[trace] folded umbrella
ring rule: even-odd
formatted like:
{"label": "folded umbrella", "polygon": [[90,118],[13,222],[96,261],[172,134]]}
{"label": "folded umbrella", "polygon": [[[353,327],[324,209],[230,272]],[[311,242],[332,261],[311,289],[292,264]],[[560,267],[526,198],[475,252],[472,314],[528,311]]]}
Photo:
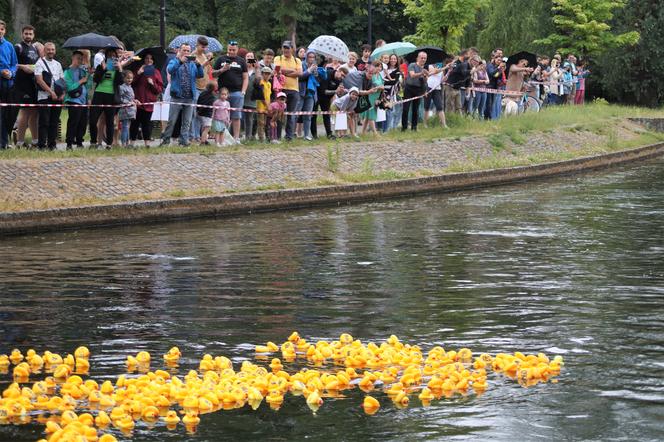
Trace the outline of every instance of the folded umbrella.
{"label": "folded umbrella", "polygon": [[62,47],[66,49],[89,49],[93,50],[104,49],[109,49],[113,48],[117,49],[121,47],[117,40],[110,36],[106,36],[94,33],[89,33],[69,38],[63,45]]}

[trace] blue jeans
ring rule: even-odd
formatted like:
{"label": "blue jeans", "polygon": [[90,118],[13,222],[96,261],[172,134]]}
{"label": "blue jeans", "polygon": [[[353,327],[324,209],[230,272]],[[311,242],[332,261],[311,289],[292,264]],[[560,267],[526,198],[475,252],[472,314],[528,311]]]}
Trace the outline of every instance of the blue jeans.
{"label": "blue jeans", "polygon": [[470,112],[471,116],[475,111],[478,111],[478,115],[480,119],[484,119],[484,114],[487,96],[487,92],[475,92],[475,96],[471,104]]}
{"label": "blue jeans", "polygon": [[240,109],[240,110],[230,112],[230,116],[231,120],[242,120],[242,111],[244,104],[244,96],[241,91],[236,91],[234,92],[230,92],[229,99],[230,107],[236,109]]}
{"label": "blue jeans", "polygon": [[[296,110],[297,111],[312,112],[315,102],[315,101],[313,96],[308,95],[303,97],[300,95]],[[311,137],[311,123],[312,115],[303,115],[302,118],[303,125],[304,137]]]}
{"label": "blue jeans", "polygon": [[190,140],[189,136],[194,107],[189,104],[193,104],[193,99],[185,99],[172,96],[170,104],[169,117],[168,124],[165,130],[162,134],[162,142],[168,143],[169,142],[179,115],[182,114],[181,123],[180,139],[179,140],[181,145],[189,145]]}
{"label": "blue jeans", "polygon": [[128,119],[124,120],[121,120],[121,127],[120,140],[122,145],[127,145],[129,142],[129,131],[132,120]]}
{"label": "blue jeans", "polygon": [[[299,95],[299,91],[291,90],[283,90],[286,95],[287,112],[292,112],[296,111],[300,97]],[[294,138],[295,131],[295,127],[298,116],[296,115],[286,115],[286,131],[285,138],[288,142]]]}
{"label": "blue jeans", "polygon": [[504,97],[500,94],[494,94],[493,101],[493,106],[491,112],[491,119],[494,120],[499,119],[502,111],[502,97]]}
{"label": "blue jeans", "polygon": [[401,117],[403,106],[400,102],[399,104],[394,105],[392,109],[388,113],[388,129],[393,129],[397,128],[401,120]]}
{"label": "blue jeans", "polygon": [[[198,118],[192,118],[191,128],[190,135],[190,139],[194,140],[196,139],[200,139],[201,135],[201,131],[202,129],[199,122]],[[202,91],[197,89],[195,89],[193,93],[193,103],[197,103],[199,97]],[[194,115],[197,114],[195,110],[197,108],[194,108]]]}

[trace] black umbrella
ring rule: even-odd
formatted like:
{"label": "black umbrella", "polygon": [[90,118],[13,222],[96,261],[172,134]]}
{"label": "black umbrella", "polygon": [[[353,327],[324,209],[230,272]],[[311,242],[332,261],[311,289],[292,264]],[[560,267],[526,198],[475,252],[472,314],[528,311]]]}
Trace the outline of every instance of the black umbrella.
{"label": "black umbrella", "polygon": [[135,57],[141,58],[139,60],[135,60],[128,64],[125,68],[136,72],[144,63],[145,56],[148,54],[152,55],[154,61],[154,65],[157,70],[161,70],[166,62],[166,54],[161,46],[144,48],[139,50],[135,53]]}
{"label": "black umbrella", "polygon": [[441,63],[449,56],[442,48],[433,46],[422,46],[409,53],[403,58],[410,63],[416,62],[417,56],[419,52],[423,52],[427,53],[427,64]]}
{"label": "black umbrella", "polygon": [[537,66],[537,55],[526,51],[521,52],[517,53],[510,56],[509,57],[506,63],[506,69],[505,73],[507,78],[509,75],[510,69],[512,65],[517,64],[520,60],[524,59],[528,61],[527,67],[536,68]]}
{"label": "black umbrella", "polygon": [[121,47],[114,37],[100,35],[93,33],[85,34],[69,38],[62,47],[68,49],[89,49],[93,50],[114,48],[117,49]]}

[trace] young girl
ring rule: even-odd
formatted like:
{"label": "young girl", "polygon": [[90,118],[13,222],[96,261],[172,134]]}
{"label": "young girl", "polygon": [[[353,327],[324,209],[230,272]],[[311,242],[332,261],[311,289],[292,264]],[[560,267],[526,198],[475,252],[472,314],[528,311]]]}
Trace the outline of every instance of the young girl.
{"label": "young girl", "polygon": [[230,123],[230,103],[228,102],[229,90],[223,87],[220,91],[220,97],[214,102],[213,125],[212,124],[213,129],[216,133],[216,143],[218,147],[223,146],[225,132]]}
{"label": "young girl", "polygon": [[211,81],[206,84],[206,88],[198,97],[197,104],[202,106],[197,108],[197,118],[202,129],[201,144],[206,145],[210,144],[208,140],[210,127],[212,122],[212,108],[206,106],[214,106],[215,100],[215,93],[217,85],[216,81]]}
{"label": "young girl", "polygon": [[377,110],[376,101],[379,99],[384,88],[384,82],[381,74],[382,68],[382,62],[377,60],[372,63],[371,67],[367,66],[366,69],[367,75],[365,83],[366,88],[365,89],[369,91],[369,99],[372,107],[361,115],[364,119],[363,126],[363,134],[369,131],[373,131],[374,135],[379,135],[376,128]]}
{"label": "young girl", "polygon": [[276,144],[280,144],[281,130],[285,118],[286,102],[287,95],[283,92],[279,92],[276,97],[276,101],[271,102],[269,106],[268,113],[270,132],[271,143]]}
{"label": "young girl", "polygon": [[131,85],[135,76],[132,71],[127,71],[124,75],[123,83],[119,87],[121,102],[124,106],[120,108],[118,115],[121,125],[121,144],[124,146],[129,146],[129,131],[131,123],[136,117],[137,109],[136,105],[141,103],[135,99],[134,91]]}

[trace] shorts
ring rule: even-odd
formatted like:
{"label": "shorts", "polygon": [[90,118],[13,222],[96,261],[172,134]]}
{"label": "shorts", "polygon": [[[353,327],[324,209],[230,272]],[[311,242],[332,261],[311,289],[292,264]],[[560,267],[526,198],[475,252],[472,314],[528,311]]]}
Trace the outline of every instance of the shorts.
{"label": "shorts", "polygon": [[213,120],[212,123],[212,127],[213,131],[219,133],[224,132],[227,128],[227,127],[226,123],[220,120]]}
{"label": "shorts", "polygon": [[230,107],[241,110],[236,110],[230,112],[230,118],[236,120],[242,119],[242,114],[241,109],[243,108],[244,102],[244,95],[239,91],[231,92],[229,96]]}
{"label": "shorts", "polygon": [[211,127],[212,123],[212,118],[198,115],[197,117],[199,122],[200,126],[205,128],[206,127]]}
{"label": "shorts", "polygon": [[430,92],[430,94],[425,97],[425,101],[424,105],[426,110],[430,109],[431,104],[432,100],[437,112],[443,111],[443,107],[442,92],[440,89],[435,89]]}
{"label": "shorts", "polygon": [[15,87],[13,92],[14,102],[22,104],[33,104],[37,103],[37,92],[36,88],[29,88],[25,90],[22,90]]}

